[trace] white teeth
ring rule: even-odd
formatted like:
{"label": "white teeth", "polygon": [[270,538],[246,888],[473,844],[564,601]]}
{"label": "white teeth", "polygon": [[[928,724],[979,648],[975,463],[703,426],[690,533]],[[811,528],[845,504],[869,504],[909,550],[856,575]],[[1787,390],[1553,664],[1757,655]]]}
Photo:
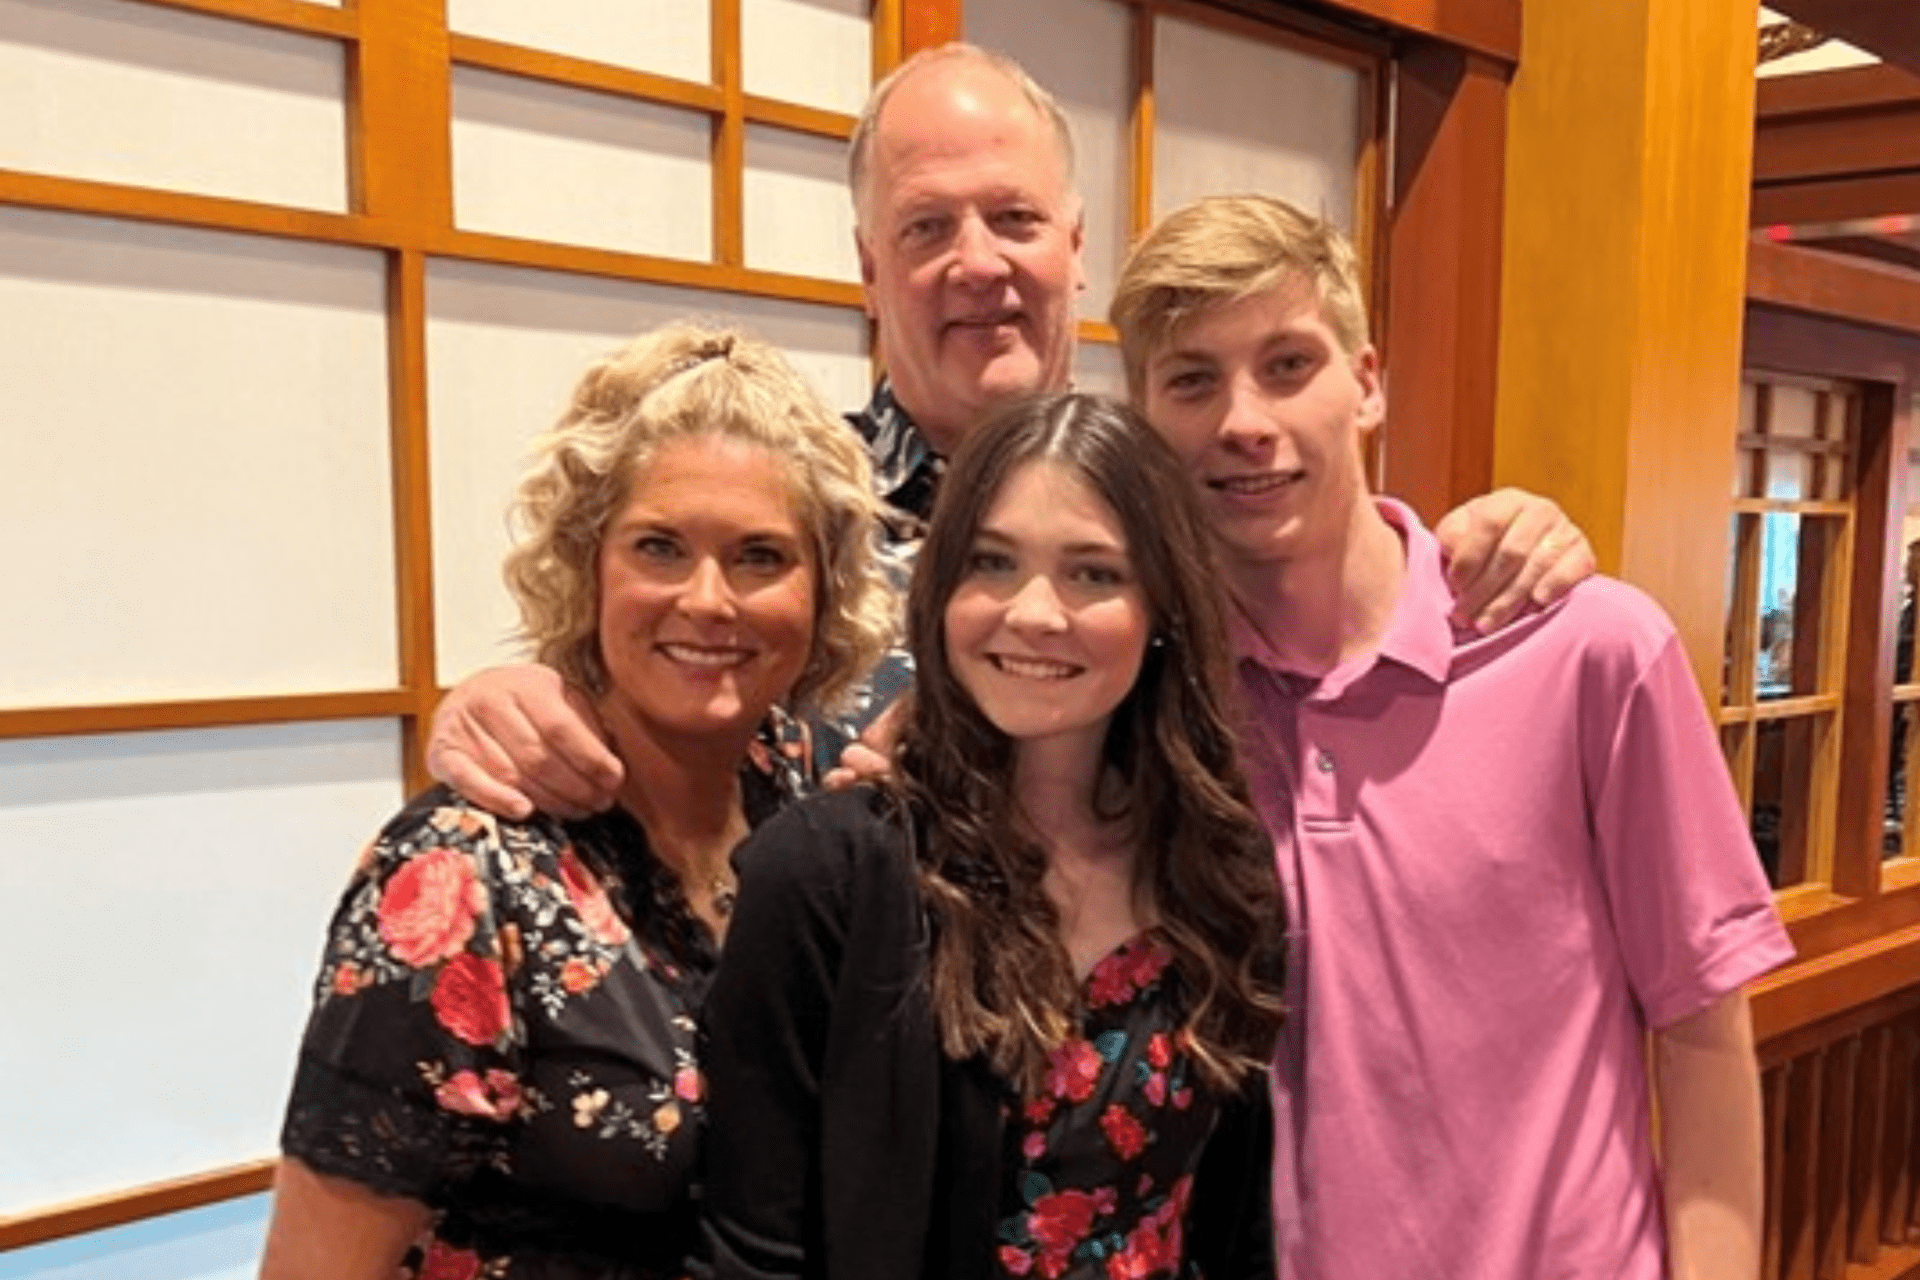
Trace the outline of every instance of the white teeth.
{"label": "white teeth", "polygon": [[1285,486],[1300,478],[1302,473],[1296,472],[1272,473],[1256,476],[1229,477],[1209,481],[1210,487],[1235,494],[1259,494]]}
{"label": "white teeth", "polygon": [[672,643],[663,643],[659,647],[664,654],[674,661],[696,666],[719,667],[737,665],[745,661],[748,655],[744,650],[733,648],[708,648]]}
{"label": "white teeth", "polygon": [[1068,664],[1038,659],[1021,658],[997,654],[991,659],[997,668],[1008,674],[1026,678],[1045,679],[1062,679],[1076,675],[1081,671],[1079,667]]}

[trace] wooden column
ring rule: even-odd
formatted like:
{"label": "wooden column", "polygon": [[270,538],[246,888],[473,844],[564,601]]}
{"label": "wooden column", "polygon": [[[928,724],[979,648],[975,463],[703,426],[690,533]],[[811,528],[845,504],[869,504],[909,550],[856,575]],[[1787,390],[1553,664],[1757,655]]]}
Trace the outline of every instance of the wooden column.
{"label": "wooden column", "polygon": [[1420,42],[1400,59],[1396,71],[1394,180],[1387,231],[1387,281],[1376,331],[1385,361],[1388,414],[1383,440],[1383,490],[1410,503],[1429,522],[1491,486],[1501,266],[1501,226],[1508,67],[1498,62],[1432,42]]}
{"label": "wooden column", "polygon": [[1520,64],[1508,98],[1507,194],[1494,478],[1554,495],[1591,536],[1604,569],[1643,586],[1672,613],[1709,702],[1718,700],[1738,386],[1754,103],[1755,27],[1752,0],[1533,0],[1525,6]]}

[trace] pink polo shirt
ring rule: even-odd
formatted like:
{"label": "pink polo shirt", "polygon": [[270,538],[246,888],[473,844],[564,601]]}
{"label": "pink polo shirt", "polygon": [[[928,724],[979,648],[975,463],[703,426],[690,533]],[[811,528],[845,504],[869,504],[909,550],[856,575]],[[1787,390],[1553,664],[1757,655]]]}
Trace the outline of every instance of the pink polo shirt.
{"label": "pink polo shirt", "polygon": [[1252,720],[1245,737],[1256,800],[1273,834],[1292,923],[1291,1018],[1276,1073],[1275,1205],[1282,1280],[1655,1280],[1666,1273],[1662,1210],[1650,1132],[1643,1032],[1687,1017],[1792,955],[1681,646],[1662,611],[1633,587],[1594,577],[1557,605],[1487,638],[1455,633],[1436,543],[1404,506],[1379,501],[1408,546],[1407,580],[1377,654],[1350,661],[1317,681],[1275,669],[1249,627],[1236,636]]}

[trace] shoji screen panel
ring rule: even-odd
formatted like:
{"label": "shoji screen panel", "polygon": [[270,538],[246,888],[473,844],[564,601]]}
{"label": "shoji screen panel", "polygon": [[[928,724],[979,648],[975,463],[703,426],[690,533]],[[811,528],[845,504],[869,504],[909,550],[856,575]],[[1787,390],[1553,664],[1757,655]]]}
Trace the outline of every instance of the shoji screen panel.
{"label": "shoji screen panel", "polygon": [[393,721],[353,721],[0,742],[0,900],[10,904],[9,926],[0,932],[7,1032],[0,1040],[0,1216],[258,1159],[271,1155],[326,920],[356,851],[400,800],[398,735]]}
{"label": "shoji screen panel", "polygon": [[437,460],[433,494],[437,637],[441,675],[450,683],[479,668],[518,656],[511,637],[516,617],[498,570],[508,544],[504,514],[533,436],[555,421],[586,362],[640,330],[680,317],[739,327],[783,349],[834,405],[858,405],[867,393],[866,325],[858,311],[470,264],[438,264],[429,279],[428,356],[433,455]]}
{"label": "shoji screen panel", "polygon": [[1152,207],[1156,218],[1205,195],[1250,192],[1276,196],[1334,222],[1352,235],[1359,226],[1360,163],[1373,94],[1368,61],[1358,56],[1342,58],[1332,46],[1306,46],[1279,33],[1250,32],[1250,23],[1224,29],[1195,18],[1168,16],[1155,23],[1154,75],[1155,117]]}
{"label": "shoji screen panel", "polygon": [[15,535],[0,562],[0,707],[168,701],[393,688],[397,679],[383,260],[368,251],[68,214],[0,208],[0,313],[18,317],[0,351],[8,426],[0,504]]}
{"label": "shoji screen panel", "polygon": [[0,5],[0,167],[334,211],[348,206],[344,102],[345,52],[339,42],[125,0],[5,0]]}

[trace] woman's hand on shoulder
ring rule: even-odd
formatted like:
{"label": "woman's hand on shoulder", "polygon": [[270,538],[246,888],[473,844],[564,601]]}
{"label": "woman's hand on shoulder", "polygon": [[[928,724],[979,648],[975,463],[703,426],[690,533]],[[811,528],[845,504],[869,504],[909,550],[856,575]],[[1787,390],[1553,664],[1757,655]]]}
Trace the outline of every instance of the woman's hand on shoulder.
{"label": "woman's hand on shoulder", "polygon": [[537,810],[562,818],[580,818],[611,806],[624,776],[624,766],[601,738],[597,717],[584,695],[567,687],[556,672],[543,666],[528,664],[493,668],[470,677],[450,691],[435,711],[427,751],[428,771],[482,807],[503,817],[522,819]]}

